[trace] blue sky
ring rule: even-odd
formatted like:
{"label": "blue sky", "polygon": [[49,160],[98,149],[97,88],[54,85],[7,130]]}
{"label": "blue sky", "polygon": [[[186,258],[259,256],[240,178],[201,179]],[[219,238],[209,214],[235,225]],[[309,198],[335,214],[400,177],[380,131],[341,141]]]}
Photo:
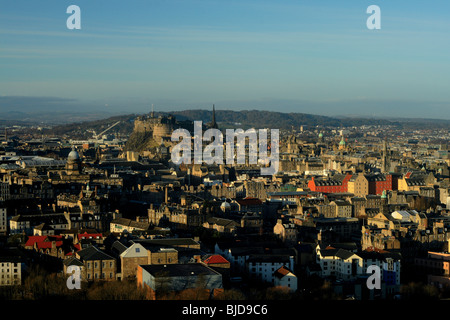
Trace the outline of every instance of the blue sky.
{"label": "blue sky", "polygon": [[[331,115],[357,115],[438,118],[450,119],[450,26],[448,1],[385,1],[227,0],[186,0],[108,1],[100,0],[46,1],[0,0],[0,108],[6,110],[34,110],[76,108],[80,110],[103,110],[107,112],[148,112],[152,103],[160,111],[193,108],[210,108],[214,102],[216,109],[258,109]],[[373,3],[381,8],[381,30],[368,30],[366,9]],[[67,30],[67,7],[74,4],[81,8],[81,30]]]}

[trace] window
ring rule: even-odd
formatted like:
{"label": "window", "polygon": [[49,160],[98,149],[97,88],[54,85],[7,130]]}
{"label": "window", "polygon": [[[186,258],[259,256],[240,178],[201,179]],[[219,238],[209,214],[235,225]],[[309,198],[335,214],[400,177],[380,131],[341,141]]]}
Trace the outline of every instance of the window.
{"label": "window", "polygon": [[138,253],[140,253],[140,248],[135,248],[135,252]]}

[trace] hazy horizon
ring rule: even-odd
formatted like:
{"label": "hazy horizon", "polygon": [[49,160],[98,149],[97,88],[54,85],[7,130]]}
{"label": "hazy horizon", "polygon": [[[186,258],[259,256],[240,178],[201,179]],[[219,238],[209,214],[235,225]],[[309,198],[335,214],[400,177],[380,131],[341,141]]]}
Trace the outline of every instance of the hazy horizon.
{"label": "hazy horizon", "polygon": [[[384,0],[344,3],[327,0],[312,4],[302,0],[233,0],[224,2],[216,0],[118,1],[61,1],[29,2],[19,1],[0,3],[0,112],[96,112],[108,114],[147,113],[154,104],[155,111],[173,111],[189,109],[210,109],[214,103],[217,110],[260,110],[303,113],[331,116],[389,117],[443,119],[450,120],[450,67],[448,38],[450,23],[446,17],[450,4],[444,1],[437,1],[432,4],[415,1],[398,1],[394,3]],[[370,30],[366,28],[367,6],[377,4],[381,10],[381,30]],[[69,30],[66,25],[67,7],[74,4],[81,8],[81,30]]]}

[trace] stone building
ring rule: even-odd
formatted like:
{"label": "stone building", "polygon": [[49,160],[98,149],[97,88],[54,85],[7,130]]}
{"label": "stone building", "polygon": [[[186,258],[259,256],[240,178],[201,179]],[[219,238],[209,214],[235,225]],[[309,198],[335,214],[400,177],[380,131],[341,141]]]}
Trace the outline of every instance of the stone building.
{"label": "stone building", "polygon": [[93,281],[97,281],[101,280],[106,281],[111,281],[116,280],[117,267],[116,263],[116,259],[94,246],[90,246],[75,253],[74,257],[68,259],[69,261],[65,262],[65,268],[72,264],[77,264],[81,263],[83,266],[81,277],[82,280]]}
{"label": "stone building", "polygon": [[153,265],[164,264],[175,264],[179,262],[178,259],[178,252],[176,249],[172,248],[165,248],[149,247],[148,249],[147,247],[148,253],[148,259],[147,264]]}
{"label": "stone building", "polygon": [[121,267],[121,271],[122,279],[132,278],[136,277],[137,267],[142,264],[143,265],[148,263],[148,254],[146,249],[142,245],[138,243],[139,244],[133,244],[120,254]]}
{"label": "stone building", "polygon": [[2,248],[0,251],[0,287],[7,286],[17,286],[22,284],[22,274],[26,267],[25,261],[23,257],[21,252],[16,248],[7,248],[9,249]]}
{"label": "stone building", "polygon": [[363,197],[369,194],[369,183],[367,179],[363,173],[359,173],[358,175],[353,175],[351,179],[349,180],[348,185],[348,192],[353,194],[358,197]]}
{"label": "stone building", "polygon": [[149,228],[149,223],[141,222],[125,218],[119,218],[113,219],[110,223],[110,231],[114,233],[121,233],[125,231],[131,233],[136,230],[137,231],[147,231]]}
{"label": "stone building", "polygon": [[148,219],[149,223],[158,226],[170,226],[175,229],[189,230],[190,229],[202,226],[203,222],[205,221],[205,217],[202,212],[201,208],[195,209],[191,208],[187,208],[179,206],[175,206],[163,205],[157,208],[151,205],[148,211]]}
{"label": "stone building", "polygon": [[288,244],[295,244],[297,243],[298,231],[296,225],[292,223],[285,223],[280,219],[278,219],[276,225],[274,226],[273,233],[278,237],[284,242]]}

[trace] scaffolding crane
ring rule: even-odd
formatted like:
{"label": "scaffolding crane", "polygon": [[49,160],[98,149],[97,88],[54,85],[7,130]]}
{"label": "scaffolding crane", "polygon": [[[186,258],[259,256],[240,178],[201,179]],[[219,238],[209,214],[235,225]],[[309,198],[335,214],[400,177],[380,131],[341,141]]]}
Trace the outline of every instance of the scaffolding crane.
{"label": "scaffolding crane", "polygon": [[123,121],[118,121],[100,133],[99,134],[95,134],[95,130],[94,133],[94,139],[98,139],[100,137],[105,133]]}

